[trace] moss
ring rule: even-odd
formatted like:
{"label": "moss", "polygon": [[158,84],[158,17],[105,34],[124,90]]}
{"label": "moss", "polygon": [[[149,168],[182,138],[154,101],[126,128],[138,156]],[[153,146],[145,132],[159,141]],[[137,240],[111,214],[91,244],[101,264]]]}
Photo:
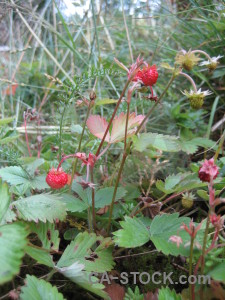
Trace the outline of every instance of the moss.
{"label": "moss", "polygon": [[[143,253],[143,255],[132,256],[128,256],[118,263],[117,267],[120,272],[126,272],[129,274],[132,272],[140,272],[138,273],[147,272],[150,276],[150,281],[146,284],[142,284],[139,280],[139,276],[137,276],[137,284],[134,283],[132,273],[129,277],[129,286],[133,289],[137,285],[142,292],[153,291],[162,287],[168,286],[171,288],[175,288],[178,293],[188,285],[171,284],[168,280],[164,285],[163,283],[157,284],[152,282],[152,275],[156,272],[164,273],[168,275],[173,272],[171,279],[175,282],[179,282],[179,276],[188,274],[184,271],[175,267],[172,263],[183,266],[183,263],[178,256],[178,258],[170,256],[166,256],[162,254],[157,252],[153,253],[144,253],[149,251],[149,248],[138,248],[133,250],[132,254],[138,254]],[[158,281],[163,279],[163,275],[160,277],[156,275],[155,280]],[[148,281],[147,275],[143,275],[142,281]]]}

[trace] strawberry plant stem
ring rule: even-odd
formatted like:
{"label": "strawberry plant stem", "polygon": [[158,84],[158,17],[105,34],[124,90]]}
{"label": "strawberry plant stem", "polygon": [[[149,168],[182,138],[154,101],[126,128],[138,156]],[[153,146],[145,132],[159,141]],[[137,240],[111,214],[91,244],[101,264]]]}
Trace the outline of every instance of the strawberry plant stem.
{"label": "strawberry plant stem", "polygon": [[[206,226],[204,234],[203,246],[202,249],[201,261],[201,265],[200,274],[203,275],[204,271],[205,262],[206,248],[208,234],[210,222],[210,211],[209,211],[207,219]],[[203,297],[203,285],[201,285],[200,294],[200,298],[201,300],[205,299]]]}
{"label": "strawberry plant stem", "polygon": [[146,121],[154,110],[159,102],[160,102],[163,97],[167,91],[174,80],[176,76],[174,75],[172,75],[172,76],[168,83],[163,92],[158,99],[151,108],[141,123],[137,129],[136,133],[135,134],[137,135],[139,133]]}
{"label": "strawberry plant stem", "polygon": [[102,139],[95,155],[98,156],[102,147],[108,132],[115,116],[119,106],[122,100],[124,95],[125,95],[126,90],[128,87],[133,78],[136,73],[136,71],[143,63],[142,60],[137,66],[136,70],[135,69],[131,75],[130,73],[130,76],[125,84],[125,85],[122,91],[119,99],[113,112],[112,116],[109,121],[107,128]]}
{"label": "strawberry plant stem", "polygon": [[123,156],[121,164],[119,170],[116,180],[115,187],[114,186],[114,191],[111,204],[109,210],[109,217],[107,231],[108,236],[109,234],[111,225],[113,209],[114,208],[114,204],[116,196],[117,190],[119,183],[123,168],[127,157],[127,153],[129,149],[130,143],[129,146],[127,146],[126,152],[123,153]]}
{"label": "strawberry plant stem", "polygon": [[[195,237],[191,237],[190,253],[189,262],[189,278],[192,274],[192,270],[193,254],[194,238]],[[194,300],[195,299],[194,290],[194,284],[189,284],[189,290],[190,300]]]}
{"label": "strawberry plant stem", "polygon": [[124,146],[124,151],[126,150],[127,142],[127,138],[128,124],[129,119],[130,107],[130,102],[127,102],[127,114],[125,127],[125,131]]}
{"label": "strawberry plant stem", "polygon": [[[113,210],[118,186],[119,184],[119,182],[126,159],[130,151],[130,148],[132,144],[132,142],[130,142],[127,146],[127,143],[125,148],[124,146],[124,151],[122,160],[118,173],[116,181],[113,195],[112,200],[109,211],[109,218],[107,230],[107,234],[109,235],[112,219]],[[168,83],[163,92],[160,96],[158,100],[150,110],[144,119],[139,126],[135,134],[137,135],[137,134],[141,129],[144,124],[157,105],[163,97],[172,83],[176,76],[172,75],[172,76]],[[128,105],[128,110],[126,122],[128,122],[129,112],[129,107]],[[102,140],[103,140],[106,135],[108,131],[106,130],[105,134]],[[114,117],[115,114],[114,114],[111,119],[110,121],[112,121]],[[97,150],[96,157],[98,152]],[[118,106],[118,102],[119,102],[118,100],[117,104]],[[109,125],[108,128],[106,129],[109,129]],[[122,91],[122,93],[121,96],[123,93]]]}
{"label": "strawberry plant stem", "polygon": [[60,127],[59,140],[59,161],[61,161],[62,155],[62,134],[63,120],[65,113],[66,109],[66,105],[64,103],[64,105],[61,117],[60,123]]}
{"label": "strawberry plant stem", "polygon": [[[80,152],[81,148],[81,145],[84,134],[85,129],[87,120],[89,116],[91,108],[91,101],[88,107],[87,113],[84,121],[82,131],[79,142],[78,148],[76,152]],[[78,158],[76,157],[74,160],[72,167],[71,182],[69,188],[71,191],[72,184],[76,170]]]}
{"label": "strawberry plant stem", "polygon": [[[93,187],[92,189],[92,222],[94,231],[95,231],[97,226],[96,227],[96,222],[95,207],[95,191]],[[94,180],[93,167],[90,167],[91,183],[94,183]]]}
{"label": "strawberry plant stem", "polygon": [[197,93],[197,89],[196,85],[194,81],[188,74],[181,72],[178,74],[181,75],[188,79],[192,85],[195,93]]}

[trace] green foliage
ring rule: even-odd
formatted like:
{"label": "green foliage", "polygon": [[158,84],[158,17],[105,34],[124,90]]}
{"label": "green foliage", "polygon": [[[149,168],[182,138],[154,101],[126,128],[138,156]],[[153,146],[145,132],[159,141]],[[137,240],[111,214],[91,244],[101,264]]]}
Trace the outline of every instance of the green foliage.
{"label": "green foliage", "polygon": [[85,266],[85,270],[88,271],[101,272],[110,271],[113,267],[114,263],[112,257],[112,242],[111,238],[104,238],[100,236],[98,237],[94,234],[89,234],[86,232],[77,235],[74,241],[73,240],[65,250],[62,256],[58,262],[57,267],[69,267],[75,261],[77,261]]}
{"label": "green foliage", "polygon": [[62,221],[66,216],[66,209],[65,204],[61,201],[59,196],[51,194],[39,194],[41,195],[36,195],[21,199],[13,202],[13,206],[16,209],[18,217],[28,221],[33,221],[37,222],[40,221],[44,222],[48,221],[52,223],[57,219]]}
{"label": "green foliage", "polygon": [[0,226],[0,263],[1,267],[0,272],[0,284],[3,284],[13,278],[13,276],[19,273],[21,262],[22,264],[22,258],[25,253],[25,247],[27,243],[26,236],[27,238],[28,233],[24,224],[20,223],[15,223],[13,224]]}
{"label": "green foliage", "polygon": [[[154,244],[157,250],[162,252],[166,255],[171,254],[175,256],[180,255],[189,256],[189,248],[186,244],[190,243],[190,237],[185,231],[180,229],[181,225],[185,224],[189,224],[190,219],[186,217],[179,217],[179,213],[169,214],[158,215],[152,220],[149,230],[140,219],[136,218],[132,218],[125,216],[125,221],[120,221],[121,229],[113,233],[115,237],[114,239],[116,244],[117,244],[121,247],[132,248],[141,246],[151,240]],[[174,235],[178,235],[183,239],[183,243],[178,249],[177,245],[169,241],[169,238]],[[198,241],[202,241],[202,236],[203,232],[201,230],[195,239]]]}
{"label": "green foliage", "polygon": [[225,262],[223,262],[221,263],[216,265],[216,267],[211,270],[208,274],[209,275],[215,280],[224,282],[225,284],[225,275],[224,271],[225,267]]}
{"label": "green foliage", "polygon": [[26,279],[25,280],[26,285],[22,287],[21,292],[20,298],[23,300],[47,300],[45,299],[52,300],[65,300],[65,299],[62,294],[58,292],[57,288],[44,280],[40,279],[39,279],[34,276],[27,275]]}
{"label": "green foliage", "polygon": [[175,289],[171,290],[168,288],[163,288],[159,290],[158,300],[180,300],[182,299],[180,295],[176,294]]}
{"label": "green foliage", "polygon": [[200,181],[196,174],[192,173],[179,173],[175,175],[170,175],[165,179],[165,183],[161,180],[157,180],[156,183],[156,187],[161,191],[166,194],[177,193],[184,191],[191,190],[195,188],[199,188],[207,186],[207,184]]}
{"label": "green foliage", "polygon": [[185,140],[175,136],[164,135],[155,133],[142,133],[139,138],[136,137],[132,140],[134,140],[134,149],[140,152],[147,150],[147,148],[152,148],[163,151],[168,152],[177,152],[182,151],[191,154],[195,153],[198,149],[199,146],[207,148],[211,148],[216,145],[215,144],[214,142],[206,138],[196,138],[189,140]]}
{"label": "green foliage", "polygon": [[149,241],[150,237],[150,236],[149,232],[141,221],[136,218],[131,218],[127,216],[125,216],[125,221],[121,221],[120,224],[122,228],[122,229],[119,230],[113,233],[115,237],[115,243],[119,245],[121,247],[131,248],[136,247],[143,245]]}
{"label": "green foliage", "polygon": [[[30,174],[23,168],[19,166],[9,166],[11,167],[7,167],[0,169],[0,175],[4,181],[6,181],[11,185],[15,185],[15,186],[19,185],[27,188],[40,189],[49,189],[49,187],[45,181],[45,176],[31,176],[31,174],[34,174],[34,168],[30,173]],[[39,161],[38,161],[36,165],[37,165],[41,162]],[[35,165],[36,164],[32,165],[35,166]]]}
{"label": "green foliage", "polygon": [[[88,188],[84,190],[80,184],[76,182],[73,182],[72,188],[75,193],[80,197],[78,198],[74,197],[73,195],[65,194],[62,195],[62,200],[66,205],[67,210],[73,212],[81,212],[88,209],[88,208],[92,206],[92,197],[91,190],[92,189]],[[108,188],[97,189],[95,193],[95,208],[102,208],[111,203],[113,195],[114,189],[114,187],[106,187]],[[126,195],[127,191],[123,188],[119,187],[117,191],[116,197],[116,201],[120,200],[122,198]]]}
{"label": "green foliage", "polygon": [[25,248],[25,250],[26,254],[27,254],[39,263],[52,268],[54,267],[53,259],[49,252],[44,249],[36,247],[37,246],[27,245]]}
{"label": "green foliage", "polygon": [[131,288],[128,288],[128,289],[125,295],[124,300],[144,300],[144,296],[140,291],[138,287],[139,286],[136,286],[134,292],[133,292]]}
{"label": "green foliage", "polygon": [[42,243],[42,247],[45,249],[51,249],[57,251],[59,246],[60,239],[59,238],[59,231],[57,230],[55,230],[55,224],[53,223],[48,222],[44,223],[43,222],[40,222],[36,223],[31,223],[30,226],[30,230],[38,235],[38,236]]}
{"label": "green foliage", "polygon": [[5,182],[3,185],[1,179],[0,181],[0,193],[1,197],[0,206],[0,225],[1,223],[1,222],[7,211],[10,203],[10,197],[7,184]]}
{"label": "green foliage", "polygon": [[69,244],[58,262],[56,267],[58,271],[68,278],[82,287],[106,299],[107,299],[107,295],[102,291],[104,285],[97,283],[91,283],[89,278],[92,278],[92,282],[96,282],[96,279],[93,275],[92,277],[90,272],[102,272],[109,271],[113,268],[114,264],[112,256],[112,242],[111,238],[104,238],[100,236],[96,236],[95,234],[89,234],[86,232],[77,235],[74,241]]}

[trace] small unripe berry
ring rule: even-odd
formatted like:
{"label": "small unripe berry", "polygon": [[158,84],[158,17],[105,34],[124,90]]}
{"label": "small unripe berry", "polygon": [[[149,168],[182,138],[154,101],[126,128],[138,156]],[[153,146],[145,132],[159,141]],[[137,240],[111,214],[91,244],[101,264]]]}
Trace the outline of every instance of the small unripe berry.
{"label": "small unripe berry", "polygon": [[185,193],[182,195],[182,199],[181,202],[183,207],[189,209],[192,207],[195,199],[195,196],[191,193]]}

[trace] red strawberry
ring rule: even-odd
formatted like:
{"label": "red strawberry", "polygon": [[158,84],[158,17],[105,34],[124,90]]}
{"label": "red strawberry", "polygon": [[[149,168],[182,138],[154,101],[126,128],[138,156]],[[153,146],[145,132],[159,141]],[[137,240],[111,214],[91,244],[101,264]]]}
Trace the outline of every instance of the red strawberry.
{"label": "red strawberry", "polygon": [[60,189],[64,187],[68,182],[68,174],[64,172],[62,168],[61,168],[58,170],[54,168],[52,168],[48,173],[46,177],[46,181],[49,186],[53,189]]}
{"label": "red strawberry", "polygon": [[141,73],[142,73],[141,76],[141,80],[145,86],[153,86],[157,81],[158,77],[158,73],[156,67],[156,65],[154,65],[152,66],[144,67]]}
{"label": "red strawberry", "polygon": [[139,69],[133,79],[134,82],[139,81],[140,81],[146,86],[152,86],[156,83],[158,78],[158,74],[157,70],[156,65],[151,66],[149,65],[144,67],[142,68],[144,69]]}

